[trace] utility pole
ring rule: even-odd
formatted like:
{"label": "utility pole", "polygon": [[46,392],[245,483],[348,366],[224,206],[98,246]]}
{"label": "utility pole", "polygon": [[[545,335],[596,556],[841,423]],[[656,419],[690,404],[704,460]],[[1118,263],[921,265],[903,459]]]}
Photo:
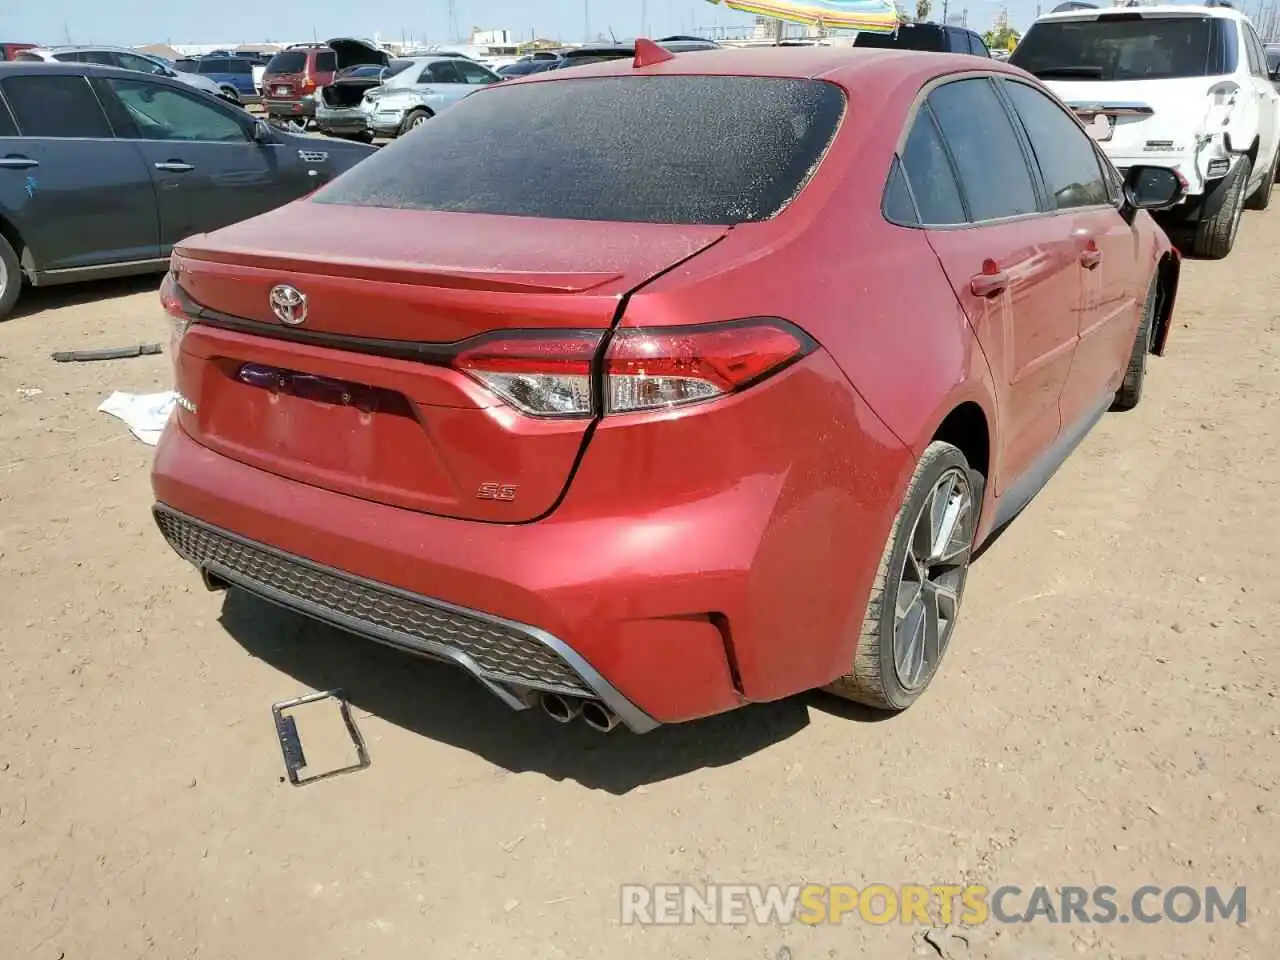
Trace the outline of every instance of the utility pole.
{"label": "utility pole", "polygon": [[968,24],[967,14],[968,12],[966,7],[962,11],[962,26],[967,28]]}
{"label": "utility pole", "polygon": [[590,43],[592,39],[591,35],[590,16],[590,0],[584,0],[584,43]]}
{"label": "utility pole", "polygon": [[942,22],[945,26],[948,22],[948,0],[943,0],[942,9]]}
{"label": "utility pole", "polygon": [[647,0],[641,0],[641,31],[640,35],[647,38],[649,36],[648,21],[648,13],[647,15],[648,5]]}

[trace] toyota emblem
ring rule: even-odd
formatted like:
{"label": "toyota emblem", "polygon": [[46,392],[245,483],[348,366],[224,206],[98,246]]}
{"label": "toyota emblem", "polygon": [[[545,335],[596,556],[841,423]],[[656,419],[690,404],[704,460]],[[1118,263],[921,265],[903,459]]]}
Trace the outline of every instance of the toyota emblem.
{"label": "toyota emblem", "polygon": [[283,284],[272,288],[269,295],[269,301],[272,311],[282,323],[294,326],[304,323],[308,314],[307,296],[291,285]]}

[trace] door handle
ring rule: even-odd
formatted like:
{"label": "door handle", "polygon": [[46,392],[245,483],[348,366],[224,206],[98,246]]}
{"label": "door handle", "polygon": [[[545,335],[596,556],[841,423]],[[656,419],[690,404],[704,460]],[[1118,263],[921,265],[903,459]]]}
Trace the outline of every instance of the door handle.
{"label": "door handle", "polygon": [[1005,291],[1008,284],[1008,276],[1004,271],[997,270],[993,272],[985,272],[974,275],[970,281],[970,288],[973,295],[985,298],[994,297]]}
{"label": "door handle", "polygon": [[1085,249],[1080,256],[1080,262],[1085,269],[1091,270],[1097,267],[1101,263],[1103,256],[1102,251],[1095,249]]}
{"label": "door handle", "polygon": [[39,162],[31,158],[19,155],[8,155],[0,159],[0,168],[19,169],[24,169],[33,168],[39,166]]}
{"label": "door handle", "polygon": [[157,162],[153,166],[159,170],[173,172],[186,172],[194,169],[193,165],[182,161],[170,160],[171,161]]}

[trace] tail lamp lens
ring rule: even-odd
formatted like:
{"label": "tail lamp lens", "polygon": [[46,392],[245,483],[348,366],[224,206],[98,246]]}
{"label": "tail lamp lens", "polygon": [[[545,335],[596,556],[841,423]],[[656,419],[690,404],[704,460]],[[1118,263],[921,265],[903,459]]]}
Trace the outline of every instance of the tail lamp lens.
{"label": "tail lamp lens", "polygon": [[[603,358],[603,396],[606,415],[663,409],[706,400],[739,391],[775,373],[814,349],[813,341],[787,322],[769,318],[678,328],[624,329],[615,333]],[[454,365],[526,414],[541,417],[588,417],[593,415],[592,366],[603,335],[597,332],[551,331],[491,337],[464,350],[454,360]]]}
{"label": "tail lamp lens", "polygon": [[461,352],[453,364],[526,414],[544,417],[583,417],[592,415],[591,368],[602,334],[557,331],[543,334],[491,338]]}
{"label": "tail lamp lens", "polygon": [[619,413],[664,408],[709,399],[743,389],[806,354],[813,344],[802,333],[780,320],[763,319],[667,330],[658,329],[620,330],[612,340],[605,361],[607,413]]}
{"label": "tail lamp lens", "polygon": [[162,282],[159,293],[161,304],[170,322],[170,356],[176,359],[182,340],[191,322],[178,291],[177,282],[173,273],[169,271]]}

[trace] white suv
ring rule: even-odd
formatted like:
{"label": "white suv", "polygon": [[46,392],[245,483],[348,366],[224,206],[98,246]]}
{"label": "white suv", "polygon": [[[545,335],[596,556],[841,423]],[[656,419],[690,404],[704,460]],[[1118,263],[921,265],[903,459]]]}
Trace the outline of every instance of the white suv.
{"label": "white suv", "polygon": [[1266,209],[1280,158],[1280,98],[1269,74],[1266,54],[1250,20],[1220,0],[1205,6],[1170,5],[1080,9],[1048,14],[1034,22],[1009,61],[1038,77],[1075,111],[1121,174],[1134,164],[1167,166],[1177,171],[1187,184],[1185,199],[1159,218],[1173,235],[1188,234],[1191,253],[1212,259],[1226,257],[1234,244],[1242,209]]}

